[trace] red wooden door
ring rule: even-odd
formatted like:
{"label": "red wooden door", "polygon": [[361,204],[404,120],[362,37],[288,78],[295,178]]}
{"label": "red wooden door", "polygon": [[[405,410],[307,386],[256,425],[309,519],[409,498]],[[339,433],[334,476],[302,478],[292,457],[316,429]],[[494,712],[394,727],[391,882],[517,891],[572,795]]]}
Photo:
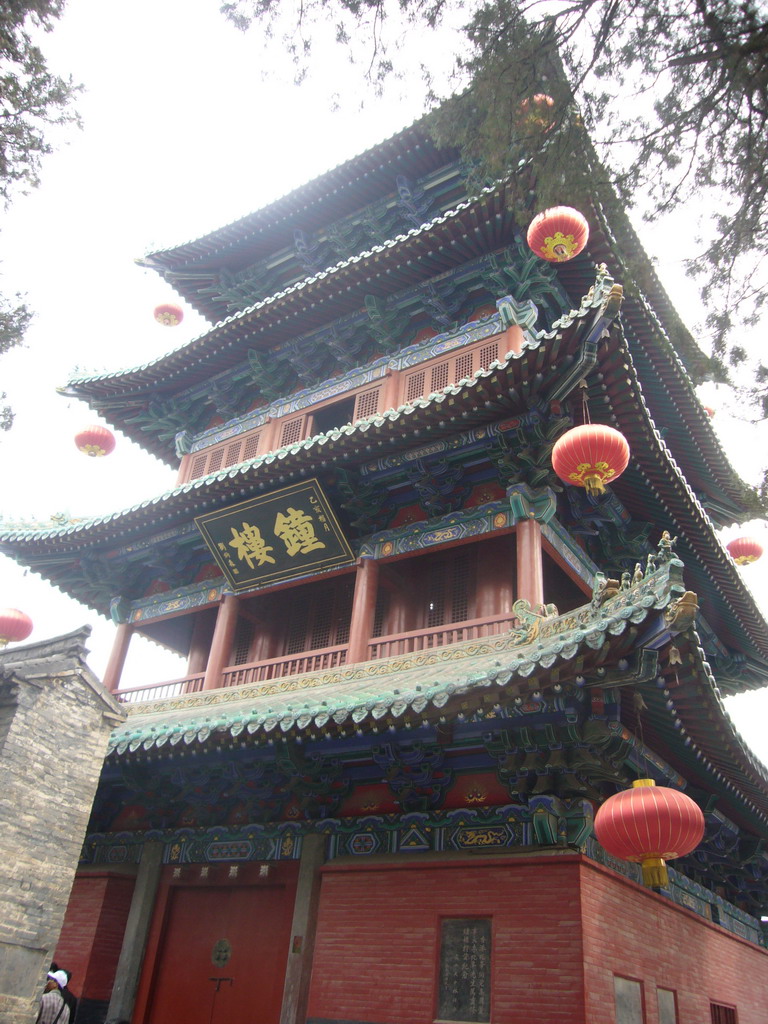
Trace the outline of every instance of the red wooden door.
{"label": "red wooden door", "polygon": [[288,891],[282,886],[218,887],[193,887],[175,886],[170,892],[154,981],[145,1020],[151,1024],[278,1024],[280,1013],[292,913]]}

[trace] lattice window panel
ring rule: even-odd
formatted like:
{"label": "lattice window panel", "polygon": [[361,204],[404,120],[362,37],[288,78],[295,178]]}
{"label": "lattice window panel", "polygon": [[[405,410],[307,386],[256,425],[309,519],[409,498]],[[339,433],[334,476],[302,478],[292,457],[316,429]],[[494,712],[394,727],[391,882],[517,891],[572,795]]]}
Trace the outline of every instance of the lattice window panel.
{"label": "lattice window panel", "polygon": [[435,392],[443,389],[449,384],[449,362],[447,361],[432,366],[430,374],[430,391]]}
{"label": "lattice window panel", "polygon": [[373,638],[383,636],[383,634],[386,616],[389,605],[389,594],[383,589],[378,590],[372,633]]}
{"label": "lattice window panel", "polygon": [[465,552],[455,558],[452,564],[451,617],[450,622],[461,622],[469,618],[470,583],[472,566],[468,552]]}
{"label": "lattice window panel", "polygon": [[255,458],[259,452],[261,440],[261,432],[246,436],[241,458],[242,462]]}
{"label": "lattice window panel", "polygon": [[453,383],[457,383],[461,380],[472,375],[473,371],[473,365],[475,353],[471,352],[466,352],[455,358],[453,379]]}
{"label": "lattice window panel", "polygon": [[295,443],[303,439],[306,419],[305,415],[292,419],[286,420],[282,425],[279,444],[278,447],[284,447]]}
{"label": "lattice window panel", "polygon": [[309,650],[328,647],[332,645],[331,635],[332,635],[334,605],[332,592],[324,591],[315,595],[313,623],[309,639]]}
{"label": "lattice window panel", "polygon": [[423,396],[425,387],[425,371],[420,371],[410,375],[406,380],[404,400],[407,403]]}
{"label": "lattice window panel", "polygon": [[480,369],[487,369],[491,363],[499,357],[500,338],[491,341],[487,340],[483,343],[478,343],[450,357],[429,363],[423,369],[406,376],[402,401],[410,402],[429,393],[440,391],[449,385],[470,377]]}
{"label": "lattice window panel", "polygon": [[297,599],[291,599],[284,653],[290,655],[347,643],[349,639],[354,583],[351,578],[332,587],[327,587],[320,590],[314,588]]}
{"label": "lattice window panel", "polygon": [[291,600],[290,611],[290,617],[286,635],[285,654],[290,655],[302,652],[306,649],[307,623],[309,607],[306,597]]}
{"label": "lattice window panel", "polygon": [[203,451],[191,457],[187,464],[183,479],[185,481],[197,479],[205,475],[253,458],[258,454],[262,435],[262,430],[233,441],[227,442]]}
{"label": "lattice window panel", "polygon": [[430,628],[444,624],[445,616],[446,564],[434,565],[429,570],[430,576],[427,591],[427,606],[426,627]]}
{"label": "lattice window panel", "polygon": [[242,440],[240,439],[236,442],[230,443],[226,448],[226,455],[225,457],[224,466],[231,466],[237,464],[240,460],[240,453],[242,445]]}
{"label": "lattice window panel", "polygon": [[231,665],[241,665],[248,662],[255,629],[253,622],[241,616],[238,620],[233,644]]}
{"label": "lattice window panel", "polygon": [[352,612],[354,585],[352,579],[341,583],[337,592],[336,613],[336,625],[335,634],[332,643],[336,645],[347,643],[349,639]]}
{"label": "lattice window panel", "polygon": [[498,340],[492,343],[484,345],[480,350],[479,357],[479,364],[478,368],[488,369],[491,363],[499,358],[499,343]]}
{"label": "lattice window panel", "polygon": [[382,388],[377,387],[359,393],[356,397],[354,416],[354,421],[373,415],[379,411],[379,399]]}
{"label": "lattice window panel", "polygon": [[197,479],[205,474],[205,469],[208,456],[207,452],[195,456],[192,460],[191,465],[191,469],[189,473],[188,479]]}

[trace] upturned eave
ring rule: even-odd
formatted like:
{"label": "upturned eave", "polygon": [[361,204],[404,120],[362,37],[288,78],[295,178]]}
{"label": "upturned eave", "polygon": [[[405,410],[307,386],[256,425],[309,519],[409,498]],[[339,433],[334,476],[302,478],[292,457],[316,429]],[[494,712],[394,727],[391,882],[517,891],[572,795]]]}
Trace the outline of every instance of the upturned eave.
{"label": "upturned eave", "polygon": [[410,175],[415,180],[438,170],[459,155],[454,151],[438,150],[425,126],[424,117],[385,140],[340,164],[265,206],[212,232],[168,249],[152,252],[137,260],[138,265],[154,270],[187,302],[211,322],[221,320],[223,312],[222,302],[200,293],[200,285],[223,266],[239,267],[257,262],[283,247],[297,224],[305,232],[319,231],[329,223],[354,213],[394,191],[396,174]]}

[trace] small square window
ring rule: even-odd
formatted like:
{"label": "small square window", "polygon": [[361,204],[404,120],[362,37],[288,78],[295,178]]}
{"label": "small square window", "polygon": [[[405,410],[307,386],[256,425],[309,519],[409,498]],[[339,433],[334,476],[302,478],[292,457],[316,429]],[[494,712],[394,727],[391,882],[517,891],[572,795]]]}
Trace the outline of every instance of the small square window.
{"label": "small square window", "polygon": [[358,393],[356,398],[354,416],[355,421],[376,414],[378,411],[379,398],[382,390],[381,386]]}
{"label": "small square window", "polygon": [[203,475],[204,475],[208,454],[204,453],[196,456],[192,461],[189,479],[197,479]]}
{"label": "small square window", "polygon": [[242,456],[244,462],[255,457],[259,451],[261,436],[259,432],[246,437]]}
{"label": "small square window", "polygon": [[425,371],[419,371],[406,378],[405,393],[405,402],[408,403],[422,397],[424,393],[425,383]]}
{"label": "small square window", "polygon": [[736,1007],[710,1002],[711,1024],[737,1024]]}
{"label": "small square window", "polygon": [[301,416],[294,419],[285,420],[282,425],[279,443],[279,447],[287,446],[298,442],[303,439],[303,435],[305,424],[305,417]]}

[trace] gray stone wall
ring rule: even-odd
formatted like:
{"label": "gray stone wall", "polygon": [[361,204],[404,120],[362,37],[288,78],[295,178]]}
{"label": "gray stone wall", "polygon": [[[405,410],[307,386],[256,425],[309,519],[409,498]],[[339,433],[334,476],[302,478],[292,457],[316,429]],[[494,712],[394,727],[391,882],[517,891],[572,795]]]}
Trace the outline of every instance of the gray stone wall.
{"label": "gray stone wall", "polygon": [[85,642],[90,631],[87,627],[65,637],[0,652],[0,1020],[5,1024],[31,1024],[35,1019],[45,975],[60,932],[110,732],[124,717],[122,710],[87,667]]}

